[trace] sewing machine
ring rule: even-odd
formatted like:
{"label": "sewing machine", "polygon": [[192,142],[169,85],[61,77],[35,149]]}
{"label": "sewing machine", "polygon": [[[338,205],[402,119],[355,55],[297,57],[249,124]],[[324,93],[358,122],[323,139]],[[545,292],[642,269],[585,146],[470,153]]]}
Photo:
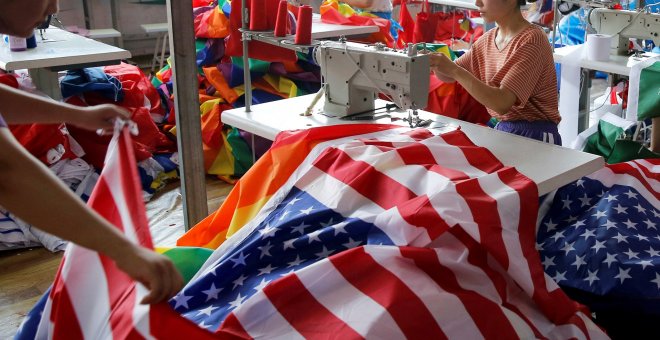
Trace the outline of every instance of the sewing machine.
{"label": "sewing machine", "polygon": [[629,38],[638,39],[652,40],[656,45],[660,45],[660,14],[641,11],[639,12],[623,10],[615,10],[603,8],[595,8],[589,13],[588,20],[589,24],[594,28],[597,33],[612,35],[611,50],[611,54],[618,55],[628,55]]}
{"label": "sewing machine", "polygon": [[400,108],[406,110],[412,110],[423,109],[427,104],[429,84],[429,55],[418,54],[415,45],[410,45],[406,50],[396,50],[389,48],[382,44],[368,45],[350,42],[341,39],[337,41],[323,41],[315,50],[315,61],[320,65],[325,96],[324,112],[329,115],[340,117],[344,117],[361,113],[372,112],[375,108],[374,103],[378,93],[383,93]]}

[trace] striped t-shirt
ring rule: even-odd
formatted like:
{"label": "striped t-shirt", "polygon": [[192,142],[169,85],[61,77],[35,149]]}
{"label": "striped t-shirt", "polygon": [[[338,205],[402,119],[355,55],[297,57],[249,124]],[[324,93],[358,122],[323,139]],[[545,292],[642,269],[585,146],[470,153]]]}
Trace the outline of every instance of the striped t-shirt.
{"label": "striped t-shirt", "polygon": [[498,87],[502,86],[513,92],[517,99],[510,111],[503,115],[488,108],[489,114],[501,121],[551,121],[558,124],[561,119],[558,110],[557,81],[551,47],[546,36],[542,30],[534,25],[530,25],[514,37],[502,50],[498,49],[495,43],[495,38],[499,28],[493,29],[487,32],[462,56],[456,60],[456,64],[465,69],[490,86]]}

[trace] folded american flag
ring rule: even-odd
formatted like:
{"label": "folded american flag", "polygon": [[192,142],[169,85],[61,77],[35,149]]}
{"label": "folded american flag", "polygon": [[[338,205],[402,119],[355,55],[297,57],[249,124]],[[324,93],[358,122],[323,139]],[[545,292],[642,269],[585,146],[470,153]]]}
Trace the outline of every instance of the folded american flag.
{"label": "folded american flag", "polygon": [[[326,338],[330,337],[427,338],[602,338],[606,335],[591,321],[584,308],[570,300],[544,272],[535,245],[535,227],[539,196],[533,182],[512,168],[504,166],[485,148],[477,147],[460,130],[436,136],[426,130],[392,129],[369,134],[340,138],[317,145],[253,219],[220,246],[189,284],[170,302],[175,309],[202,327],[220,334],[248,338]],[[343,127],[321,127],[330,133]],[[274,166],[271,171],[283,171]]]}

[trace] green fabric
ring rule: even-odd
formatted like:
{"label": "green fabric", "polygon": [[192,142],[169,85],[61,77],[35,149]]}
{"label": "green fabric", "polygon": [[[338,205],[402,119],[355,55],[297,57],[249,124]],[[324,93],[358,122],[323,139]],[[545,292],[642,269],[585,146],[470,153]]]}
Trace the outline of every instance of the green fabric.
{"label": "green fabric", "polygon": [[[206,47],[206,45],[207,39],[205,39],[197,38],[195,42],[196,55],[198,53]],[[198,74],[202,76],[206,76],[205,75],[203,71],[202,65],[201,65],[197,67],[198,71]]]}
{"label": "green fabric", "polygon": [[628,140],[620,140],[615,141],[613,148],[606,160],[608,164],[612,164],[616,163],[625,162],[632,160],[639,159],[643,159],[660,158],[660,154],[656,154],[636,141]]}
{"label": "green fabric", "polygon": [[614,147],[614,143],[619,136],[625,131],[622,128],[614,125],[602,120],[598,121],[598,128],[597,132],[590,136],[587,140],[587,142],[583,151],[594,154],[603,156],[607,158]]}
{"label": "green fabric", "polygon": [[162,86],[162,83],[157,77],[153,76],[151,80],[152,85],[156,88],[158,88],[161,84]]}
{"label": "green fabric", "polygon": [[418,43],[417,46],[418,51],[420,51],[424,50],[424,46],[426,47],[425,51],[434,52],[442,52],[442,50],[446,49],[446,50],[450,56],[450,58],[452,61],[456,59],[456,55],[454,51],[450,49],[448,45],[441,43]]}
{"label": "green fabric", "polygon": [[232,155],[233,155],[235,159],[234,166],[234,176],[241,176],[246,173],[249,168],[253,165],[252,154],[250,147],[241,136],[237,128],[232,127],[227,136],[227,140],[231,146]]}
{"label": "green fabric", "polygon": [[171,259],[176,268],[178,269],[182,276],[185,283],[188,283],[214,251],[210,249],[198,247],[175,247],[164,251],[163,254],[164,255]]}
{"label": "green fabric", "polygon": [[640,75],[638,107],[638,120],[643,120],[660,116],[660,62],[655,62],[654,64],[642,70]]}
{"label": "green fabric", "polygon": [[651,151],[638,142],[625,139],[618,139],[624,131],[623,128],[614,125],[604,120],[600,120],[598,126],[598,131],[589,137],[583,151],[594,154],[603,156],[608,164],[624,162],[636,159],[656,158],[660,157],[660,154],[656,154]]}
{"label": "green fabric", "polygon": [[296,54],[299,60],[301,60],[309,62],[313,62],[311,53],[305,53],[298,51],[297,50]]}
{"label": "green fabric", "polygon": [[[249,70],[252,72],[258,72],[265,73],[269,70],[270,62],[268,62],[256,59],[249,58]],[[232,64],[245,70],[242,57],[231,57]]]}

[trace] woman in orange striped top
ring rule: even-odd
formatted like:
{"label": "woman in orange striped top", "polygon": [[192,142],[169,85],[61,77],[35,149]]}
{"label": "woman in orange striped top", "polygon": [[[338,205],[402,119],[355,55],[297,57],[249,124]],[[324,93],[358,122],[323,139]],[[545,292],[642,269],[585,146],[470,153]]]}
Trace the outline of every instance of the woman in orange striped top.
{"label": "woman in orange striped top", "polygon": [[541,29],[528,22],[522,15],[519,7],[525,4],[525,0],[476,0],[476,5],[485,21],[497,23],[497,27],[487,32],[462,56],[453,62],[441,53],[431,54],[431,68],[439,79],[446,82],[458,81],[474,98],[486,107],[490,115],[500,120],[495,129],[554,144],[561,145],[561,140],[557,127],[559,120],[556,75],[551,47],[545,34]]}

